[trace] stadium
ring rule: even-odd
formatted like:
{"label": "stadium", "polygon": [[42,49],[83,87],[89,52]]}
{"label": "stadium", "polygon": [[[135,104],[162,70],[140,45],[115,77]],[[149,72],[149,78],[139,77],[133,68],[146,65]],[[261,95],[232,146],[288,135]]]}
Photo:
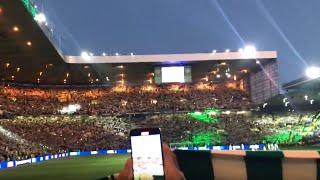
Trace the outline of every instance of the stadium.
{"label": "stadium", "polygon": [[131,152],[128,133],[132,129],[146,127],[156,127],[161,129],[162,139],[175,152],[182,172],[187,179],[319,179],[319,154],[315,151],[280,151],[284,150],[318,150],[319,139],[320,111],[319,85],[320,69],[312,68],[311,75],[293,81],[281,86],[279,80],[278,55],[276,51],[259,51],[252,45],[248,45],[239,50],[218,52],[170,54],[112,54],[102,53],[98,56],[84,50],[79,56],[65,54],[61,44],[46,21],[45,15],[39,12],[35,4],[28,0],[0,0],[0,179],[93,179],[114,178],[122,169]]}

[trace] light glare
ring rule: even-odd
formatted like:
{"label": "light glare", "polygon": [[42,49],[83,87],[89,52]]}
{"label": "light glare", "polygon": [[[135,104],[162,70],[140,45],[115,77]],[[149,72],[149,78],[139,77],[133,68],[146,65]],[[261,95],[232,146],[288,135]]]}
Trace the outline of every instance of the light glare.
{"label": "light glare", "polygon": [[89,54],[89,53],[84,51],[84,52],[81,53],[81,57],[85,60],[87,60],[87,61],[91,59],[90,55]]}
{"label": "light glare", "polygon": [[318,67],[313,66],[308,68],[307,67],[305,74],[308,78],[313,79],[319,78],[320,76],[320,68]]}
{"label": "light glare", "polygon": [[256,47],[252,45],[249,45],[245,46],[245,47],[243,51],[244,56],[247,58],[256,58]]}
{"label": "light glare", "polygon": [[39,23],[46,23],[47,19],[46,21],[46,17],[44,13],[40,13],[36,15],[35,14],[34,20],[35,20]]}

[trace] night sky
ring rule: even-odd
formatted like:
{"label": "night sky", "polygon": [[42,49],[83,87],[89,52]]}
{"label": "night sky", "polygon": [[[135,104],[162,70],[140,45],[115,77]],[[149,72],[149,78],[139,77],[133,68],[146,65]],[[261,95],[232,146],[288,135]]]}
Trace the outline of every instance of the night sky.
{"label": "night sky", "polygon": [[320,0],[314,0],[232,0],[34,0],[38,5],[40,10],[46,14],[49,24],[54,30],[55,36],[60,37],[66,54],[79,55],[83,49],[100,55],[102,52],[126,54],[133,52],[137,54],[185,53],[210,52],[214,49],[221,51],[228,49],[235,51],[247,44],[254,44],[258,50],[274,50],[278,51],[280,79],[281,83],[287,82],[303,76],[306,67],[312,65],[320,65],[320,50],[319,46],[320,40]]}

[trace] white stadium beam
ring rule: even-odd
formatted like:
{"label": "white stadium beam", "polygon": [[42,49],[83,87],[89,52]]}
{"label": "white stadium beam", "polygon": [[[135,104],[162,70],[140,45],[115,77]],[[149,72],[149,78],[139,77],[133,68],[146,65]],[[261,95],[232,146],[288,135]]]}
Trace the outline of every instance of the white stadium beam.
{"label": "white stadium beam", "polygon": [[107,56],[91,56],[89,60],[89,58],[84,58],[81,56],[63,56],[66,63],[76,64],[99,63],[127,63],[150,62],[176,62],[201,61],[230,60],[253,59],[273,59],[277,58],[277,51],[257,51],[253,57],[248,57],[245,53],[241,52],[232,52],[210,53],[205,53],[183,54],[170,54],[148,55],[129,55]]}

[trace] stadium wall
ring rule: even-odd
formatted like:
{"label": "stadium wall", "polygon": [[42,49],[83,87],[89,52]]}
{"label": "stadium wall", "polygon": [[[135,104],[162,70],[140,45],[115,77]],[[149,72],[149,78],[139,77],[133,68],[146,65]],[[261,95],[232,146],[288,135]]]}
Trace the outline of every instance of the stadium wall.
{"label": "stadium wall", "polygon": [[[312,180],[320,179],[320,157],[319,152],[315,151],[242,151],[244,150],[236,151],[185,151],[177,150],[175,152],[180,169],[184,174],[186,179],[221,179],[254,180],[258,179],[287,180],[297,179]],[[117,173],[108,177],[108,179],[113,179],[117,177]]]}
{"label": "stadium wall", "polygon": [[250,91],[251,99],[254,104],[261,104],[272,97],[276,96],[280,93],[279,84],[279,77],[277,61],[275,60],[270,63],[264,65],[260,65],[260,68],[256,71],[251,72],[249,77],[250,87]]}
{"label": "stadium wall", "polygon": [[[181,169],[184,173],[187,179],[237,179],[241,180],[266,179],[286,180],[297,179],[319,179],[318,170],[320,166],[320,157],[318,151],[222,151],[202,152],[175,151]],[[195,167],[194,163],[199,164],[199,166]]]}

